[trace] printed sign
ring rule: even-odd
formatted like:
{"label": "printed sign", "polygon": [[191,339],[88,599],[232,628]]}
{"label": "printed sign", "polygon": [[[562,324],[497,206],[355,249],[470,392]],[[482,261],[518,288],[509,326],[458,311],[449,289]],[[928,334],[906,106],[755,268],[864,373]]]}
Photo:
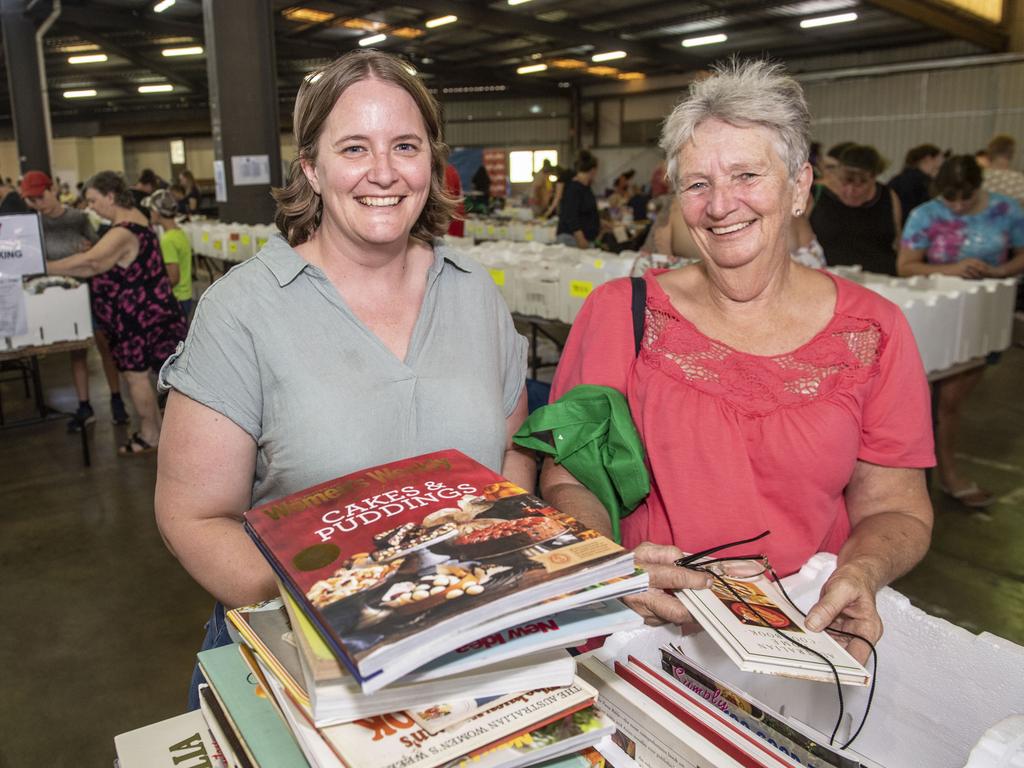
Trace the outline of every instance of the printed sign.
{"label": "printed sign", "polygon": [[0,274],[10,276],[20,276],[46,274],[44,244],[39,214],[34,213],[0,215]]}
{"label": "printed sign", "polygon": [[233,186],[259,185],[270,184],[270,166],[269,155],[240,155],[231,157],[232,180]]}

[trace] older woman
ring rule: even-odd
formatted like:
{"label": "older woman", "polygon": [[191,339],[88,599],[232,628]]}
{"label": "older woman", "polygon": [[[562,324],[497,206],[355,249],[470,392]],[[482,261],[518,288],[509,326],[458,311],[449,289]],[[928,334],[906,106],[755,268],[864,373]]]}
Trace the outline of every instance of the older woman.
{"label": "older woman", "polygon": [[157,371],[186,334],[185,316],[173,294],[156,236],[149,227],[145,216],[134,207],[134,200],[122,177],[113,171],[103,171],[90,178],[85,185],[85,198],[90,208],[114,225],[87,251],[47,264],[50,273],[89,278],[93,317],[108,341],[110,353],[117,368],[124,376],[131,399],[140,418],[140,427],[118,451],[124,456],[154,451],[160,438],[161,417],[155,390],[150,378],[150,371]]}
{"label": "older woman", "polygon": [[359,468],[444,448],[457,448],[526,488],[533,487],[534,459],[512,448],[511,437],[526,415],[524,338],[520,337],[487,271],[432,238],[445,232],[455,202],[444,191],[445,155],[438,104],[401,60],[379,52],[357,51],[343,56],[301,86],[294,110],[294,133],[299,152],[286,187],[275,191],[281,235],[209,288],[198,303],[187,343],[162,371],[161,383],[170,387],[156,490],[156,518],[167,544],[188,571],[219,601],[205,644],[222,643],[223,608],[265,599],[277,592],[272,569],[243,531],[242,513],[249,508]]}
{"label": "older woman", "polygon": [[[647,453],[653,488],[645,502],[622,522],[623,539],[650,574],[652,589],[627,601],[651,622],[688,620],[680,603],[664,590],[705,587],[710,577],[672,565],[684,550],[698,551],[772,530],[763,548],[779,574],[793,573],[816,551],[838,552],[838,564],[807,620],[813,630],[834,626],[875,640],[882,631],[874,600],[878,589],[911,568],[926,552],[933,517],[921,469],[933,463],[928,393],[920,359],[908,326],[898,308],[864,288],[794,262],[787,252],[790,217],[799,214],[812,180],[807,151],[809,116],[799,84],[764,61],[731,64],[691,86],[690,95],[667,119],[662,138],[682,215],[704,257],[701,263],[674,270],[647,272],[645,322],[640,353],[634,353],[630,282],[615,280],[592,292],[573,327],[554,381],[555,398],[579,383],[608,385],[625,393]],[[609,531],[607,512],[567,471],[548,462],[541,479],[544,497],[594,526]],[[862,659],[867,648],[852,649]]]}
{"label": "older woman", "polygon": [[830,186],[826,183],[810,202],[809,221],[816,237],[824,251],[826,262],[831,265],[861,265],[865,271],[896,275],[896,255],[903,218],[899,199],[891,189],[877,181],[877,176],[886,168],[886,162],[873,147],[866,145],[851,145],[841,151],[835,184]]}
{"label": "older woman", "polygon": [[[1014,198],[983,189],[983,173],[973,156],[961,155],[945,160],[938,172],[935,183],[938,196],[913,210],[908,220],[899,257],[900,275],[948,274],[970,279],[1013,276],[1024,272],[1024,210]],[[994,503],[994,496],[960,474],[955,461],[955,444],[962,404],[981,378],[984,368],[980,367],[937,381],[936,436],[939,484],[942,490],[968,507],[981,508]]]}

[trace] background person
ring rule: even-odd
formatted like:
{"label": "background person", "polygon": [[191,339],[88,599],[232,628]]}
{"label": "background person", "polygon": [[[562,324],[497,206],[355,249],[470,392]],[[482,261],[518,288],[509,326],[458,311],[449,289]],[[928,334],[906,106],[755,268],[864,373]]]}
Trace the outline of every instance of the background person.
{"label": "background person", "polygon": [[180,306],[174,298],[155,234],[135,206],[133,198],[120,175],[112,171],[102,171],[86,181],[85,194],[90,208],[113,224],[92,248],[49,265],[49,272],[92,279],[91,302],[95,321],[108,338],[112,357],[118,370],[123,374],[140,423],[139,428],[119,450],[123,456],[155,451],[161,430],[161,417],[150,372],[158,370],[186,334],[185,319]]}
{"label": "background person", "polygon": [[[672,565],[683,554],[772,531],[760,544],[780,575],[793,573],[816,551],[838,552],[838,564],[807,618],[812,631],[832,625],[876,641],[883,629],[875,605],[875,592],[918,562],[928,547],[933,516],[922,469],[933,464],[928,390],[917,347],[899,308],[860,285],[794,263],[788,254],[789,219],[800,211],[813,179],[807,156],[809,113],[799,84],[765,61],[728,63],[690,86],[690,94],[666,120],[661,141],[687,226],[704,257],[699,264],[645,274],[647,296],[642,349],[634,354],[630,281],[614,280],[591,292],[572,328],[552,386],[555,399],[577,384],[604,384],[625,393],[645,448],[651,475],[651,495],[622,522],[623,541],[650,575],[651,590],[624,600],[651,622],[690,620],[671,589],[707,587],[710,577]],[[610,529],[606,510],[567,470],[548,461],[543,468],[542,493],[552,504],[605,533]],[[869,649],[856,642],[850,651],[863,661]]]}
{"label": "background person", "polygon": [[922,144],[907,151],[902,171],[888,182],[889,187],[896,193],[900,201],[902,221],[904,225],[912,210],[932,198],[932,183],[943,160],[941,149],[933,144]]}
{"label": "background person", "polygon": [[1024,174],[1012,168],[1012,162],[1014,157],[1016,143],[1012,136],[1005,134],[998,134],[991,139],[987,147],[988,165],[984,168],[983,177],[983,185],[986,190],[1012,197],[1024,205]]}
{"label": "background person", "polygon": [[179,203],[179,212],[192,216],[198,214],[201,200],[201,194],[195,180],[194,174],[189,169],[184,169],[178,174],[179,184],[183,191],[183,197]]}
{"label": "background person", "polygon": [[[57,261],[89,249],[99,238],[87,214],[80,210],[66,206],[56,196],[52,179],[42,171],[28,171],[22,179],[20,188],[26,204],[41,215],[47,261]],[[70,353],[72,377],[78,400],[78,408],[68,423],[68,431],[75,432],[95,421],[95,413],[90,401],[87,350],[76,350]],[[94,337],[110,392],[111,416],[114,424],[127,424],[129,419],[120,391],[119,375],[110,353],[106,337],[102,330],[96,326]]]}
{"label": "background person", "polygon": [[566,184],[559,209],[559,216],[556,231],[556,242],[585,249],[599,237],[600,225],[596,200],[592,189],[592,185],[597,173],[598,161],[588,150],[581,150],[576,161],[576,171],[572,179]]}
{"label": "background person", "polygon": [[[937,197],[912,211],[907,223],[899,256],[900,275],[948,274],[968,279],[1015,276],[1024,272],[1024,210],[1016,199],[983,189],[983,171],[972,156],[960,155],[943,162],[936,179]],[[984,508],[996,501],[994,496],[960,473],[954,457],[961,407],[984,373],[984,366],[935,382],[937,471],[940,489],[968,507]]]}
{"label": "background person", "polygon": [[187,234],[179,227],[175,217],[178,211],[178,202],[169,190],[159,190],[149,197],[150,216],[152,225],[161,227],[160,248],[166,271],[172,286],[172,293],[180,305],[186,319],[190,318],[193,300],[192,268],[193,254]]}
{"label": "background person", "polygon": [[444,192],[445,147],[438,103],[402,60],[374,50],[345,54],[300,87],[292,123],[298,151],[286,188],[275,190],[279,231],[258,254],[212,284],[198,303],[188,342],[163,368],[161,383],[170,387],[156,489],[156,519],[170,551],[218,603],[203,646],[225,643],[224,609],[268,598],[277,593],[272,569],[243,530],[242,515],[249,508],[360,468],[444,448],[456,448],[527,489],[534,484],[535,460],[512,446],[511,436],[526,417],[526,346],[487,271],[434,238],[445,233],[455,202]]}
{"label": "background person", "polygon": [[842,150],[839,160],[838,191],[827,185],[810,203],[809,221],[829,265],[860,265],[867,272],[895,275],[897,250],[901,228],[902,214],[898,198],[892,190],[877,181],[877,177],[886,167],[885,161],[873,147],[866,145],[852,145]]}

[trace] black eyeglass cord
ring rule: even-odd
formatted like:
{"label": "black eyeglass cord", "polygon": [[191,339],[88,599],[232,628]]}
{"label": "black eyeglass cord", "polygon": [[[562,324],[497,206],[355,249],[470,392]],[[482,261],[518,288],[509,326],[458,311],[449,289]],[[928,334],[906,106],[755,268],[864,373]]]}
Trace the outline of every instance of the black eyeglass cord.
{"label": "black eyeglass cord", "polygon": [[[873,700],[877,676],[878,658],[875,646],[872,642],[858,634],[829,627],[825,629],[830,632],[861,640],[869,647],[870,655],[872,662],[872,671],[867,700],[860,724],[848,741],[839,748],[844,750],[851,746],[861,732],[866,722]],[[774,569],[769,564],[769,570],[776,585],[788,603],[802,616],[806,619],[806,613],[799,608],[790,597]],[[829,742],[831,746],[840,725],[843,714],[843,699],[840,686],[839,692],[840,706],[840,714]],[[836,678],[837,686],[841,685],[838,680],[838,674],[831,662],[826,659]],[[792,642],[796,642],[779,631],[774,630]]]}

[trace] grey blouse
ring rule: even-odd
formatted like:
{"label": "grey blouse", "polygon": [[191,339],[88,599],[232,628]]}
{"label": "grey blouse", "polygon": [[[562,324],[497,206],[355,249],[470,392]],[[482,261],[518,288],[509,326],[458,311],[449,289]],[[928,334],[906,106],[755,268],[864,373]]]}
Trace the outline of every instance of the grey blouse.
{"label": "grey blouse", "polygon": [[506,439],[505,419],[512,412],[525,385],[527,341],[515,331],[509,312],[486,269],[437,240],[424,298],[405,359],[400,361],[352,312],[321,270],[302,259],[281,236],[274,236],[255,257],[235,267],[202,294],[187,339],[160,371],[160,386],[173,388],[227,417],[253,437],[258,447],[252,501],[254,506],[361,468],[436,450],[455,447],[497,472],[501,469]]}

